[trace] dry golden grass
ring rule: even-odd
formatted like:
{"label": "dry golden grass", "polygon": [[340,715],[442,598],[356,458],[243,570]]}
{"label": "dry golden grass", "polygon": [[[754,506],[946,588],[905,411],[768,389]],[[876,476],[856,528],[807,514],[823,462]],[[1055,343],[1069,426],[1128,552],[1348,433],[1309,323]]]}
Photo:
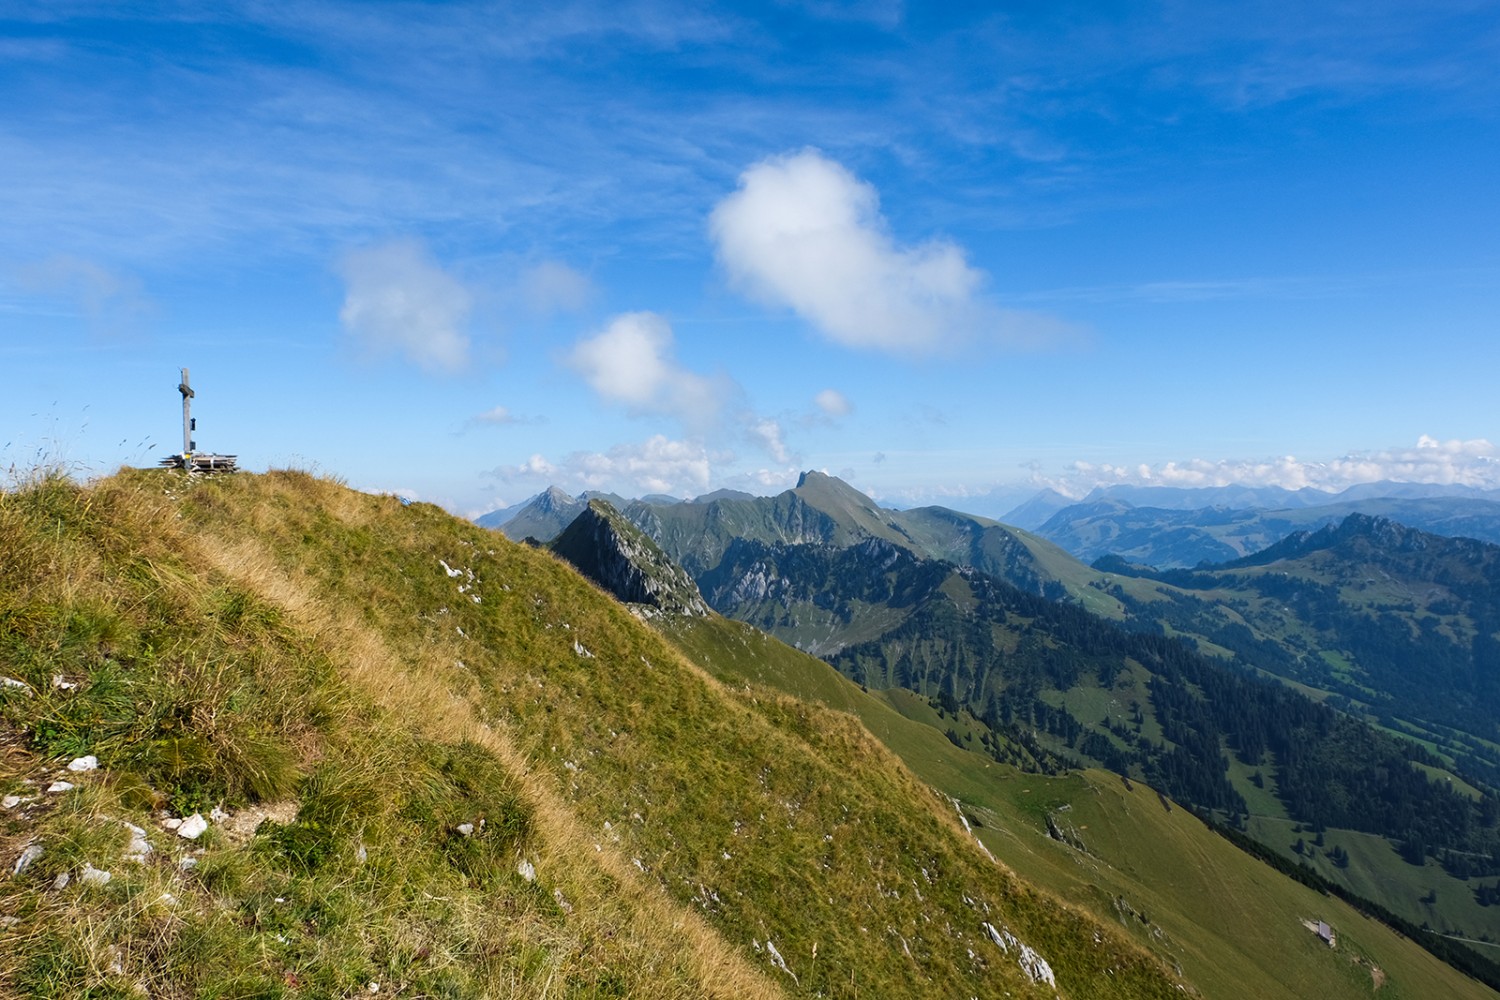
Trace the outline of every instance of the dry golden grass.
{"label": "dry golden grass", "polygon": [[[784,995],[696,914],[662,894],[656,885],[647,883],[613,844],[596,851],[591,837],[504,732],[504,723],[484,723],[474,716],[474,690],[450,690],[436,680],[452,672],[453,652],[429,650],[411,667],[376,634],[347,615],[337,615],[281,570],[273,557],[250,541],[231,546],[201,545],[202,557],[224,573],[288,612],[309,633],[331,650],[349,684],[387,712],[435,739],[472,741],[490,750],[516,780],[533,815],[540,837],[531,860],[544,882],[567,885],[576,896],[575,910],[586,912],[604,907],[608,897],[623,903],[630,917],[622,947],[648,955],[667,953],[683,956],[691,966],[702,997],[771,998]],[[364,505],[347,498],[334,512],[351,520],[362,514]],[[579,859],[586,859],[597,871],[580,870]],[[471,689],[472,679],[451,678]]]}

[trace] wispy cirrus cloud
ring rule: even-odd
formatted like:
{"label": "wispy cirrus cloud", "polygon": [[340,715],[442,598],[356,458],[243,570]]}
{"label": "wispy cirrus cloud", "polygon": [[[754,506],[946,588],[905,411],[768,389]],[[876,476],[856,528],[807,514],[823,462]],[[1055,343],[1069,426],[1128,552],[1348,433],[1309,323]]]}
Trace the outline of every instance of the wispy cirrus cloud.
{"label": "wispy cirrus cloud", "polygon": [[[8,127],[0,142],[0,206],[23,241],[58,240],[45,251],[106,245],[117,254],[254,253],[306,246],[312,255],[390,224],[410,230],[485,217],[536,240],[597,238],[601,219],[639,222],[637,239],[678,240],[722,182],[750,157],[819,135],[839,136],[838,151],[889,150],[972,192],[995,181],[994,151],[1047,165],[1041,186],[1000,198],[930,198],[924,208],[956,214],[1032,212],[1059,196],[1041,193],[1098,171],[1102,152],[1132,155],[1152,147],[1130,129],[1159,127],[1130,113],[1144,90],[1170,96],[1173,113],[1195,114],[1211,102],[1233,114],[1292,98],[1405,90],[1452,99],[1491,101],[1498,70],[1492,12],[1483,4],[1374,2],[1336,12],[1272,3],[1247,16],[1212,5],[1119,13],[1102,26],[1068,26],[1064,46],[1055,19],[975,10],[921,24],[903,22],[900,3],[801,5],[812,16],[871,18],[889,28],[898,48],[852,46],[827,30],[805,48],[787,46],[745,10],[691,3],[445,4],[421,9],[313,0],[296,4],[20,4],[13,16],[38,37],[0,41],[21,68],[8,78]],[[684,56],[765,86],[689,94],[642,74],[579,75],[571,69],[602,59],[670,64]],[[792,85],[812,65],[862,97],[835,105]],[[1119,120],[1120,148],[1100,150],[1098,132],[1080,136],[1071,122],[1081,103],[1087,121]],[[172,36],[173,45],[141,49],[118,44],[120,27]],[[1003,75],[974,52],[1002,54]],[[271,43],[237,48],[224,41],[239,36]]]}
{"label": "wispy cirrus cloud", "polygon": [[1130,284],[1078,286],[1036,290],[1015,297],[1019,302],[1141,302],[1164,305],[1237,300],[1312,300],[1365,295],[1373,289],[1390,287],[1396,284],[1419,284],[1439,278],[1462,281],[1493,281],[1495,272],[1481,268],[1450,269],[1442,271],[1367,274],[1280,276],[1250,276],[1227,278],[1167,278]]}
{"label": "wispy cirrus cloud", "polygon": [[[1178,45],[1197,39],[1201,50],[1195,56],[1178,51],[1180,60],[1197,71],[1187,78],[1232,109],[1253,111],[1278,103],[1299,99],[1344,102],[1403,90],[1450,102],[1493,84],[1498,76],[1494,58],[1497,43],[1490,29],[1493,11],[1473,3],[1432,3],[1421,7],[1385,0],[1373,0],[1360,6],[1334,10],[1272,5],[1255,16],[1226,17],[1218,11],[1198,10],[1182,20]],[[1204,53],[1220,53],[1216,59]]]}

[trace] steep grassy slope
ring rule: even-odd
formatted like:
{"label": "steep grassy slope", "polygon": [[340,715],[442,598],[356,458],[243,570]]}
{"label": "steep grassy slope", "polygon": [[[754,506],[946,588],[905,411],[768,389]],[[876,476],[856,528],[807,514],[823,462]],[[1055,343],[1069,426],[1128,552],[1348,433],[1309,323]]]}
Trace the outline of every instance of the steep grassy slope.
{"label": "steep grassy slope", "polygon": [[[423,506],[359,494],[294,472],[200,480],[156,472],[123,474],[84,489],[55,479],[0,498],[0,660],[4,755],[3,861],[20,872],[0,884],[0,989],[43,996],[128,995],[140,984],[154,996],[348,995],[374,984],[384,993],[443,996],[974,996],[1157,997],[1182,995],[1176,978],[1115,930],[1029,886],[980,852],[953,812],[851,718],[765,689],[727,689],[561,562]],[[183,841],[160,820],[224,806],[200,841]],[[44,792],[65,761],[91,753],[100,769],[72,775],[73,789]]]}
{"label": "steep grassy slope", "polygon": [[[825,664],[741,624],[716,618],[664,620],[661,627],[693,657],[729,684],[766,685],[854,713],[919,776],[959,802],[985,845],[1008,865],[1128,931],[1211,997],[1435,997],[1494,996],[1487,988],[1455,972],[1399,934],[1353,911],[1344,903],[1295,882],[1240,851],[1182,809],[1169,807],[1148,787],[1093,770],[1055,777],[1024,773],[953,745],[935,726],[952,727],[958,722],[904,691],[865,692]],[[1330,922],[1339,938],[1332,950],[1306,928],[1304,920]],[[902,702],[905,715],[892,709],[889,698]]]}
{"label": "steep grassy slope", "polygon": [[[356,495],[297,475],[202,482],[164,474],[128,474],[84,490],[55,479],[0,501],[0,673],[25,685],[4,687],[2,791],[18,800],[0,815],[7,880],[0,884],[0,994],[35,996],[335,996],[368,990],[451,997],[576,995],[777,996],[778,986],[702,922],[641,879],[617,849],[593,852],[594,838],[513,740],[481,719],[479,676],[458,668],[448,646],[454,627],[440,605],[469,599],[423,545],[402,555],[383,546],[379,513],[413,513],[434,544],[456,543],[434,511]],[[332,599],[319,577],[347,578],[356,569],[404,590],[406,626],[388,633],[374,625],[379,603],[364,609]],[[198,842],[181,839],[157,820],[209,812],[227,807]],[[60,764],[85,753],[98,758],[98,772],[62,772]],[[367,591],[374,602],[394,596],[384,585]],[[77,787],[47,792],[59,776]]]}

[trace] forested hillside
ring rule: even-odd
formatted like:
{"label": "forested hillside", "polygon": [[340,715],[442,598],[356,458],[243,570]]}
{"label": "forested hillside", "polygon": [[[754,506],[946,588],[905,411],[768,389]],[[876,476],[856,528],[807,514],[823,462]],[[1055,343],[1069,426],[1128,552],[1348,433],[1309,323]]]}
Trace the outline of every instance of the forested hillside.
{"label": "forested hillside", "polygon": [[1500,787],[1500,548],[1473,540],[1430,535],[1383,519],[1352,515],[1339,524],[1296,534],[1246,559],[1194,570],[1150,571],[1105,561],[1099,567],[1124,576],[1145,576],[1173,587],[1167,600],[1139,601],[1122,589],[1115,592],[1137,622],[1159,625],[1196,638],[1236,662],[1333,695],[1330,703],[1418,739],[1474,783]]}

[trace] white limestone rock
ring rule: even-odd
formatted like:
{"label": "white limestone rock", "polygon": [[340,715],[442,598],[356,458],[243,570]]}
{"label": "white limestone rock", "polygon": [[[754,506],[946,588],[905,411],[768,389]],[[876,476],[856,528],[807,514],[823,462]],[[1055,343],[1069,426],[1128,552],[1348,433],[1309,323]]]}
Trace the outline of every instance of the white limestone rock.
{"label": "white limestone rock", "polygon": [[183,820],[176,830],[177,835],[183,839],[196,840],[209,828],[209,822],[200,814],[196,813]]}
{"label": "white limestone rock", "polygon": [[32,843],[25,847],[13,865],[12,874],[18,875],[25,871],[28,867],[44,853],[44,849],[40,844]]}
{"label": "white limestone rock", "polygon": [[84,884],[99,887],[105,887],[112,879],[113,875],[109,871],[95,868],[90,863],[85,863],[84,868],[80,875],[80,881]]}

